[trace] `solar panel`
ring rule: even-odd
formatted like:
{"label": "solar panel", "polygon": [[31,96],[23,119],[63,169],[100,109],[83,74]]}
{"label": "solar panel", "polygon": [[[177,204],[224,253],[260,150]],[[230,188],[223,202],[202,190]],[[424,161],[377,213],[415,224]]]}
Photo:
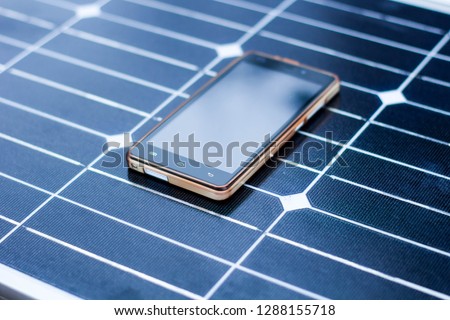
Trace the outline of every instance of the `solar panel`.
{"label": "solar panel", "polygon": [[[450,62],[450,16],[389,1],[327,0],[200,0],[192,1],[170,0],[41,0],[29,1],[3,0],[0,5],[0,166],[0,280],[4,294],[37,297],[75,297],[87,299],[321,299],[425,299],[450,298],[450,148]],[[341,75],[342,92],[294,136],[294,149],[277,156],[275,168],[262,168],[233,198],[219,203],[128,170],[124,162],[125,144],[104,154],[101,146],[123,141],[125,131],[138,139],[238,54],[248,50],[258,50],[291,58]]]}

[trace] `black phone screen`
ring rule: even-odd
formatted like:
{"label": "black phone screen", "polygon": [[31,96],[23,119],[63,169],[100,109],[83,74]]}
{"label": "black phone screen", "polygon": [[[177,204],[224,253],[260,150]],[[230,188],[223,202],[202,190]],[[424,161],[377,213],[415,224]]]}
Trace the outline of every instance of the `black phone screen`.
{"label": "black phone screen", "polygon": [[254,158],[264,148],[290,123],[303,112],[310,102],[333,81],[333,77],[317,72],[257,55],[250,55],[235,65],[209,87],[184,106],[144,139],[143,143],[147,145],[145,158],[150,161],[208,180],[220,183],[227,181]]}

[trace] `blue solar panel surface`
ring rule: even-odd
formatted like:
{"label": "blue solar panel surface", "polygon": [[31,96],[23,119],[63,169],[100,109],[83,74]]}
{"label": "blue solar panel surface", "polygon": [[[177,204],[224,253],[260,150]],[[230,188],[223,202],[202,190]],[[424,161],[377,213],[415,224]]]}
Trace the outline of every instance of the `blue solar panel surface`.
{"label": "blue solar panel surface", "polygon": [[[450,299],[450,16],[389,1],[339,0],[192,0],[98,0],[1,0],[0,11],[0,263],[78,297],[89,299],[318,299]],[[127,151],[124,144],[104,155],[101,150],[105,142],[123,141],[125,131],[139,138],[241,51],[258,50],[284,56],[337,73],[343,81],[341,93],[294,136],[294,150],[278,155],[276,168],[263,168],[231,199],[218,203],[129,170],[123,162],[113,167],[104,164]],[[304,146],[315,146],[307,154]]]}

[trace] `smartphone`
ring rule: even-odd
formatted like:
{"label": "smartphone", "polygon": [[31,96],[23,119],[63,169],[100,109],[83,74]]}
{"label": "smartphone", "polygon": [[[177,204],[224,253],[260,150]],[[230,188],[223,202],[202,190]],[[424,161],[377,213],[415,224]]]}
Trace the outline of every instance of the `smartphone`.
{"label": "smartphone", "polygon": [[298,128],[302,125],[322,106],[339,92],[339,79],[336,75],[304,65],[289,59],[257,52],[249,52],[236,59],[132,146],[127,155],[129,167],[140,172],[215,200],[227,199],[234,193],[292,137]]}

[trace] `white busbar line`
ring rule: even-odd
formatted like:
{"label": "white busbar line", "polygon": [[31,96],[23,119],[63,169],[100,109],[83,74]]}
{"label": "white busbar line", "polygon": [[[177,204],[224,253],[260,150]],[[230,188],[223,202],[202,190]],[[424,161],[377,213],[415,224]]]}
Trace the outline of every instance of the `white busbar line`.
{"label": "white busbar line", "polygon": [[113,14],[104,12],[98,18],[105,20],[137,29],[156,34],[170,38],[178,40],[192,44],[215,50],[218,44],[205,40],[201,39],[185,34],[169,30],[156,26],[134,20]]}
{"label": "white busbar line", "polygon": [[421,62],[408,76],[403,82],[397,90],[399,91],[403,91],[410,83],[425,67],[431,60],[445,45],[449,40],[450,38],[450,31],[443,36],[443,37],[433,48]]}
{"label": "white busbar line", "polygon": [[200,299],[202,297],[189,291],[176,286],[148,275],[144,273],[118,263],[98,255],[66,242],[43,233],[31,228],[27,227],[26,226],[26,230],[36,235],[58,244],[62,246],[70,249],[95,260],[103,263],[137,277],[184,296],[191,299]]}
{"label": "white busbar line", "polygon": [[376,68],[398,74],[402,75],[406,75],[409,73],[407,71],[391,66],[370,60],[363,58],[358,57],[342,52],[332,49],[287,36],[268,31],[262,31],[260,36],[299,47],[311,50],[322,53],[328,55],[338,57],[342,59]]}
{"label": "white busbar line", "polygon": [[109,136],[103,133],[93,129],[86,127],[65,119],[52,115],[25,105],[15,102],[11,100],[0,97],[0,102],[14,108],[30,113],[49,120],[77,129],[102,138],[107,139]]}
{"label": "white busbar line", "polygon": [[374,125],[375,125],[389,129],[403,133],[412,136],[425,140],[436,143],[441,144],[446,146],[450,146],[450,142],[448,142],[441,140],[437,139],[424,135],[408,130],[391,125],[381,122],[374,120],[370,122]]}
{"label": "white busbar line", "polygon": [[12,219],[2,215],[0,215],[0,220],[2,220],[14,225],[18,225],[20,223]]}
{"label": "white busbar line", "polygon": [[[343,143],[332,140],[310,133],[303,131],[298,131],[302,134],[309,137],[315,138],[322,141],[331,143],[356,152],[360,153],[389,162],[405,167],[425,173],[447,180],[450,180],[450,177],[442,174],[438,173],[425,169],[397,160],[372,152]],[[337,159],[338,155],[336,155],[333,159]],[[331,167],[332,164],[326,164]],[[341,158],[342,154],[339,155]]]}
{"label": "white busbar line", "polygon": [[75,28],[66,29],[64,33],[87,41],[106,46],[119,50],[137,55],[154,60],[189,70],[196,71],[200,68],[195,65],[176,59],[134,46],[87,32],[79,30]]}
{"label": "white busbar line", "polygon": [[98,102],[104,105],[138,115],[144,117],[149,115],[149,113],[140,110],[105,98],[62,84],[48,79],[43,77],[32,74],[15,68],[10,68],[9,73],[27,80],[35,82],[55,89],[79,96],[93,101]]}
{"label": "white busbar line", "polygon": [[[297,22],[302,23],[322,29],[327,30],[361,39],[388,46],[395,48],[399,48],[410,52],[414,52],[422,55],[426,55],[428,51],[424,49],[396,41],[384,38],[378,36],[344,27],[336,25],[332,23],[290,12],[284,12],[278,17]],[[268,7],[253,3],[248,3],[247,1],[233,0],[216,0],[214,1],[229,5],[262,13],[266,13],[271,9]]]}
{"label": "white busbar line", "polygon": [[323,214],[348,223],[371,231],[401,241],[426,250],[431,251],[443,256],[450,257],[450,253],[440,249],[409,239],[371,226],[363,223],[357,222],[359,221],[349,219],[344,217],[315,207],[311,207],[312,210],[319,212]]}
{"label": "white busbar line", "polygon": [[[380,190],[342,178],[334,175],[327,174],[327,176],[335,180],[341,181],[358,187],[385,196],[407,203],[438,213],[448,216],[450,216],[450,213],[444,211],[430,206],[413,201],[409,199],[403,198]],[[285,159],[278,159],[281,161],[287,162],[292,165],[315,173],[320,173],[321,171],[293,162],[284,160]]]}
{"label": "white busbar line", "polygon": [[407,103],[412,106],[426,110],[438,113],[446,116],[450,116],[450,112],[423,104],[413,101],[409,100],[408,99]]}
{"label": "white busbar line", "polygon": [[193,19],[206,22],[213,24],[240,31],[247,32],[250,27],[246,25],[222,18],[178,6],[165,3],[159,1],[137,0],[124,0],[131,3],[132,3],[150,8],[152,8]]}
{"label": "white busbar line", "polygon": [[147,191],[173,201],[201,211],[206,213],[217,217],[234,223],[242,226],[249,229],[257,231],[259,230],[257,227],[235,219],[227,216],[222,215],[204,208],[182,200],[168,195],[150,188],[143,186],[122,178],[116,176],[100,170],[95,168],[90,168],[88,170],[96,173],[110,178],[121,182],[134,187]]}
{"label": "white busbar line", "polygon": [[0,138],[14,143],[25,147],[39,152],[50,156],[61,160],[72,164],[78,166],[83,166],[81,163],[66,157],[59,154],[40,147],[24,141],[5,134],[0,132]]}
{"label": "white busbar line", "polygon": [[366,190],[385,196],[413,205],[419,207],[423,208],[427,210],[441,214],[450,217],[450,213],[443,210],[438,209],[415,201],[398,196],[381,190],[364,185],[335,175],[328,175],[330,178],[347,183]]}
{"label": "white busbar line", "polygon": [[259,32],[277,17],[285,10],[295,2],[295,0],[285,0],[272,10],[267,13],[261,20],[245,33],[237,42],[240,45],[242,45]]}
{"label": "white busbar line", "polygon": [[27,15],[23,13],[2,7],[0,7],[0,15],[9,18],[22,22],[39,27],[44,29],[51,30],[55,27],[55,24],[51,22],[42,19]]}
{"label": "white busbar line", "polygon": [[42,208],[54,198],[62,192],[76,180],[87,171],[89,167],[93,165],[100,159],[105,155],[102,152],[97,158],[92,161],[89,165],[85,167],[81,170],[72,178],[70,180],[54,193],[50,193],[52,194],[42,203],[37,207],[24,219],[20,222],[20,224],[15,227],[0,239],[0,244],[2,243],[16,231],[22,226],[31,218]]}
{"label": "white busbar line", "polygon": [[267,236],[291,245],[304,250],[321,256],[340,263],[344,264],[348,266],[365,272],[373,275],[380,278],[390,281],[412,289],[440,299],[450,299],[450,296],[446,294],[437,291],[411,282],[398,277],[392,276],[379,271],[359,264],[354,262],[325,252],[305,245],[285,238],[271,233],[267,235]]}
{"label": "white busbar line", "polygon": [[[36,50],[38,53],[48,57],[87,69],[123,80],[130,82],[153,89],[171,94],[177,92],[174,89],[146,80],[121,72],[79,59],[47,49],[41,48]],[[187,98],[190,96],[184,93],[179,95],[182,97]]]}
{"label": "white busbar line", "polygon": [[31,45],[14,57],[7,62],[4,67],[1,71],[2,72],[9,69],[29,55],[34,52],[53,39],[60,34],[66,29],[70,27],[79,21],[79,18],[75,16],[60,26],[55,29],[35,43]]}
{"label": "white busbar line", "polygon": [[302,0],[305,1],[310,2],[324,6],[330,7],[339,10],[349,12],[383,21],[387,21],[392,23],[419,30],[437,34],[439,35],[443,34],[443,30],[438,28],[434,27],[414,21],[405,19],[371,10],[357,7],[358,6],[349,5],[335,1],[331,0]]}

